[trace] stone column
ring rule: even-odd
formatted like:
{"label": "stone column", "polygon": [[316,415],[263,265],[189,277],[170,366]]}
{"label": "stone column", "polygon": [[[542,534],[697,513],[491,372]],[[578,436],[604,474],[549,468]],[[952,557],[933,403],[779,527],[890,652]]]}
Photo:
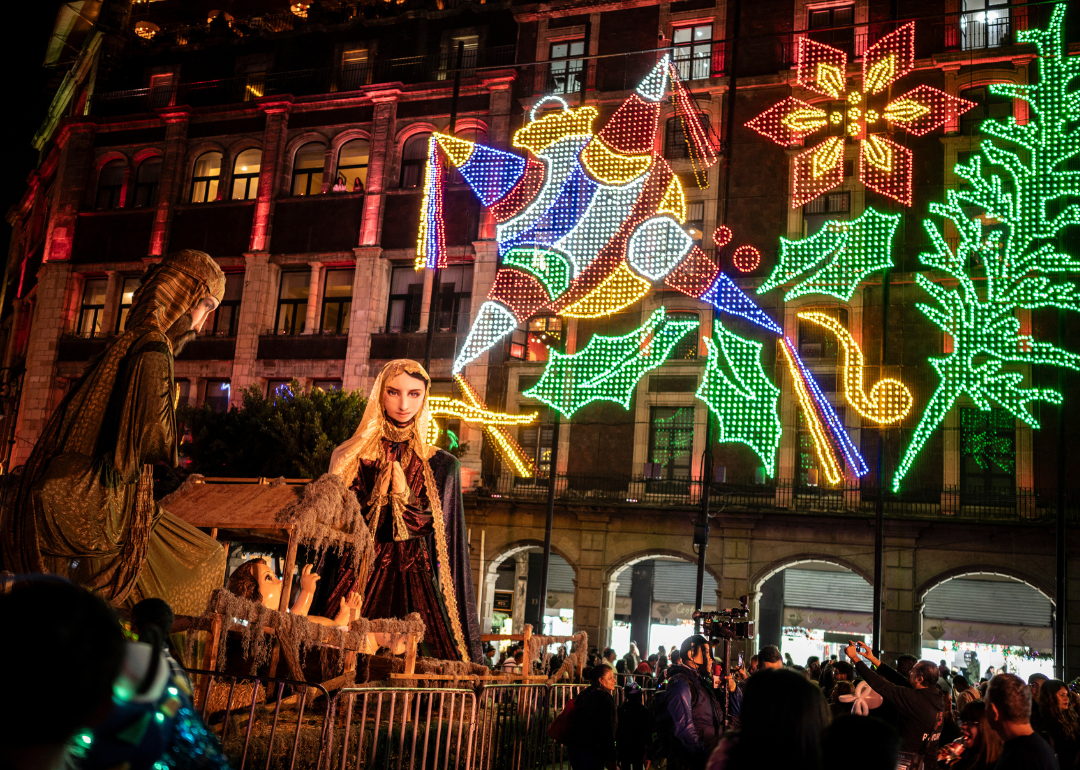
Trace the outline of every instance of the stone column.
{"label": "stone column", "polygon": [[55,206],[47,224],[47,238],[44,255],[45,262],[69,259],[72,251],[75,227],[79,211],[86,199],[86,185],[90,178],[89,170],[92,162],[94,127],[88,124],[72,124],[62,127],[56,140],[58,157],[54,188],[58,190],[55,199]]}
{"label": "stone column", "polygon": [[368,182],[364,199],[364,211],[360,234],[359,246],[373,246],[378,244],[380,234],[384,192],[389,183],[388,177],[392,170],[394,153],[397,102],[402,92],[398,89],[387,89],[370,93],[374,106],[368,175]]}
{"label": "stone column", "polygon": [[611,646],[617,595],[617,590],[620,584],[618,581],[610,580],[603,585],[601,593],[602,601],[600,611],[599,634],[595,641],[590,639],[591,645],[602,649]]}
{"label": "stone column", "polygon": [[647,658],[650,647],[650,634],[651,630],[654,577],[654,562],[650,560],[637,563],[631,567],[631,642],[636,645],[642,658]]}
{"label": "stone column", "polygon": [[891,664],[898,654],[909,653],[920,657],[922,644],[921,636],[921,620],[916,613],[915,578],[916,540],[899,527],[886,522],[885,539],[883,588],[882,643],[882,659]]}
{"label": "stone column", "polygon": [[291,98],[275,97],[259,101],[259,105],[266,115],[259,183],[249,245],[250,251],[267,251],[269,247],[272,225],[272,213],[277,191],[282,185],[283,156],[285,149]]}
{"label": "stone column", "polygon": [[102,330],[106,335],[112,333],[117,327],[123,282],[123,276],[117,271],[107,271],[107,285],[104,309],[102,319]]}
{"label": "stone column", "polygon": [[206,381],[204,377],[195,376],[190,378],[191,385],[189,390],[188,399],[188,405],[195,407],[201,405],[205,397]]}
{"label": "stone column", "polygon": [[159,113],[166,124],[165,152],[163,157],[161,174],[157,192],[158,196],[148,252],[149,256],[161,257],[166,251],[174,208],[183,198],[182,189],[185,172],[185,162],[187,150],[187,137],[190,115],[186,109],[170,108]]}
{"label": "stone column", "polygon": [[383,327],[385,322],[389,292],[390,262],[381,258],[382,249],[377,246],[354,248],[356,260],[347,347],[343,378],[343,390],[363,389],[365,393],[372,383],[374,376],[370,369],[369,359],[372,333]]}
{"label": "stone column", "polygon": [[607,563],[604,552],[606,538],[604,530],[610,522],[607,515],[578,512],[577,517],[586,528],[580,533],[580,556],[576,574],[574,604],[574,632],[585,631],[589,634],[590,646],[595,646],[595,640],[602,638],[601,619],[601,608],[604,602]]}
{"label": "stone column", "polygon": [[491,633],[494,611],[493,606],[498,574],[490,573],[482,576],[483,585],[484,591],[482,605],[480,608],[480,630],[481,634]]}
{"label": "stone column", "polygon": [[255,367],[260,336],[268,324],[267,309],[271,305],[274,289],[271,266],[266,252],[250,252],[244,255],[246,263],[244,278],[244,286],[238,315],[236,340],[231,378],[230,405],[240,405],[240,389],[256,382]]}
{"label": "stone column", "polygon": [[32,308],[28,299],[15,299],[13,302],[13,309],[9,334],[6,342],[3,363],[4,368],[9,368],[16,353],[16,348],[17,340],[20,335],[20,330]]}
{"label": "stone column", "polygon": [[512,613],[513,633],[522,633],[525,621],[529,561],[527,550],[513,555],[515,562],[515,578],[514,601]]}
{"label": "stone column", "polygon": [[58,342],[63,331],[66,315],[64,308],[68,290],[68,282],[71,271],[69,262],[45,262],[39,270],[29,344],[26,354],[22,392],[16,427],[17,442],[13,448],[10,468],[25,463],[33,446],[50,416],[49,406],[55,378],[54,373]]}
{"label": "stone column", "polygon": [[310,335],[316,333],[319,320],[320,295],[321,279],[323,272],[322,262],[310,262],[309,290],[303,334]]}

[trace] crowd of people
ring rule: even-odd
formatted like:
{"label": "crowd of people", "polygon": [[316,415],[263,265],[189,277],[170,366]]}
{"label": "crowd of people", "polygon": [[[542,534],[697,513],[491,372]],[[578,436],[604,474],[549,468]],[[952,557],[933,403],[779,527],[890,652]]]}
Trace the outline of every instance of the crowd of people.
{"label": "crowd of people", "polygon": [[736,770],[766,768],[897,770],[1071,770],[1080,766],[1080,680],[1069,685],[1036,673],[1026,683],[1014,674],[991,671],[974,683],[946,665],[902,654],[891,666],[861,642],[847,646],[844,659],[811,657],[802,667],[771,645],[725,672],[706,637],[694,634],[677,649],[662,649],[642,660],[635,644],[621,659],[613,649],[590,651],[586,674],[590,684],[569,710],[572,726],[565,741],[573,770],[643,770],[662,761],[669,770]]}

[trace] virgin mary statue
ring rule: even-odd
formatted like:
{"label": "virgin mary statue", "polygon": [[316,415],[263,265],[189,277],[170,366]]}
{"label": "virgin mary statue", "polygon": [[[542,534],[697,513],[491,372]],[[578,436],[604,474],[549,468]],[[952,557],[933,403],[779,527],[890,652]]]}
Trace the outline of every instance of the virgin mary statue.
{"label": "virgin mary statue", "polygon": [[339,475],[356,495],[375,541],[375,556],[365,585],[360,585],[356,572],[342,565],[327,604],[334,607],[341,597],[357,590],[363,597],[362,618],[399,618],[416,611],[425,623],[424,654],[446,660],[481,661],[480,638],[464,524],[459,463],[455,457],[428,444],[430,377],[421,365],[412,360],[395,360],[386,365],[374,384],[361,422],[353,437],[337,448],[331,457],[330,472]]}

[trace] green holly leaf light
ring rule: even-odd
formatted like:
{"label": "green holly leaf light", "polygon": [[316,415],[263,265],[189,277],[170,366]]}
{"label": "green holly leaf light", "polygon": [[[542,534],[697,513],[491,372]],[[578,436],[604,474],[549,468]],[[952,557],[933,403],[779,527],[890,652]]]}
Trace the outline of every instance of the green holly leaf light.
{"label": "green holly leaf light", "polygon": [[713,339],[707,340],[708,362],[702,382],[696,394],[720,421],[720,442],[739,442],[747,445],[758,455],[769,475],[773,475],[782,428],[778,413],[779,389],[771,382],[761,363],[762,344],[742,337],[726,329],[720,322],[715,321]]}
{"label": "green holly leaf light", "polygon": [[785,293],[784,301],[790,301],[806,294],[826,294],[849,302],[859,283],[873,272],[893,267],[892,242],[901,218],[900,214],[885,214],[868,207],[860,217],[849,221],[829,221],[817,232],[807,238],[791,240],[782,237],[779,263],[757,292],[763,293],[811,274]]}
{"label": "green holly leaf light", "polygon": [[692,320],[669,321],[662,306],[637,330],[620,337],[594,335],[582,350],[574,354],[564,354],[554,351],[540,381],[524,395],[544,402],[568,418],[581,408],[595,400],[605,400],[617,403],[628,409],[633,392],[640,378],[648,371],[661,365],[673,349],[698,323]]}

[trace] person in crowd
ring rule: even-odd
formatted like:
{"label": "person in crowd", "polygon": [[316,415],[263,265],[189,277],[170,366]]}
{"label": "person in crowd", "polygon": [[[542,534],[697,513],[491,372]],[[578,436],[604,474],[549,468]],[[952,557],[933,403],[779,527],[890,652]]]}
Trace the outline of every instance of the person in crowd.
{"label": "person in crowd", "polygon": [[807,677],[813,681],[820,681],[821,667],[820,658],[817,656],[809,656],[807,662],[806,667]]}
{"label": "person in crowd", "polygon": [[664,747],[667,754],[667,765],[670,770],[694,770],[702,768],[720,735],[722,724],[722,710],[712,687],[712,653],[707,639],[699,634],[685,639],[680,648],[681,663],[669,667],[664,704],[665,716],[665,730],[671,733]]}
{"label": "person in crowd", "polygon": [[[658,658],[657,654],[651,654],[646,662],[645,660],[640,662],[634,673],[637,675],[643,675],[648,677],[651,679],[654,673]],[[638,679],[640,684],[642,680]]]}
{"label": "person in crowd", "polygon": [[[785,667],[779,649],[773,645],[767,645],[759,651],[754,675],[766,670],[777,670]],[[741,725],[741,703],[747,682],[752,679],[753,675],[746,680],[737,684],[729,699],[728,707],[730,716],[728,723],[730,729],[739,729]]]}
{"label": "person in crowd", "polygon": [[742,704],[741,730],[724,737],[709,760],[708,770],[757,770],[761,768],[821,768],[821,743],[823,732],[830,720],[827,705],[817,686],[795,671],[783,668],[779,670],[763,670],[748,679]]}
{"label": "person in crowd", "polygon": [[652,715],[643,702],[645,693],[636,682],[631,682],[623,688],[625,701],[617,710],[616,746],[619,766],[622,770],[644,770],[651,750],[654,728]]}
{"label": "person in crowd", "polygon": [[[822,767],[831,770],[835,768],[855,767],[859,770],[896,770],[898,763],[900,736],[892,726],[876,718],[851,714],[846,714],[835,718],[825,732],[822,742]],[[850,687],[850,681],[837,684]]]}
{"label": "person in crowd", "polygon": [[980,700],[974,700],[967,703],[959,712],[959,725],[962,733],[958,739],[941,747],[938,754],[939,765],[950,770],[992,770],[1001,754],[1003,742],[1001,738],[990,726],[986,716],[986,703]]}
{"label": "person in crowd", "polygon": [[106,602],[82,588],[57,577],[37,576],[15,581],[9,593],[0,594],[0,616],[6,619],[4,631],[0,636],[0,660],[4,661],[3,685],[4,697],[0,698],[0,766],[6,770],[59,770],[69,764],[69,747],[74,736],[99,724],[110,711],[113,686],[124,656],[125,644],[119,620]]}
{"label": "person in crowd", "polygon": [[614,767],[616,759],[616,723],[617,717],[613,695],[616,685],[614,670],[608,665],[603,663],[590,669],[590,686],[575,697],[567,745],[571,770],[601,770]]}
{"label": "person in crowd", "polygon": [[[863,644],[861,655],[854,641],[846,648],[846,653],[860,676],[895,709],[898,715],[898,727],[902,740],[901,751],[921,756],[928,765],[935,761],[947,700],[937,686],[938,666],[930,661],[919,661],[910,671],[906,687],[892,681],[880,672],[888,668]],[[864,662],[863,656],[879,670],[873,670]]]}
{"label": "person in crowd", "polygon": [[756,672],[758,668],[759,662],[759,655],[755,655],[750,658],[749,666],[747,670],[748,674],[752,674]]}
{"label": "person in crowd", "polygon": [[1030,688],[1017,676],[1010,674],[999,674],[990,680],[985,696],[987,717],[990,727],[1005,741],[995,770],[1054,770],[1060,767],[1049,744],[1034,731],[1030,723],[1031,705]]}
{"label": "person in crowd", "polygon": [[495,647],[489,643],[484,647],[484,664],[490,669],[494,669],[496,666],[496,659],[497,651]]}
{"label": "person in crowd", "polygon": [[994,666],[988,666],[985,673],[983,678],[989,681],[995,676],[996,672]]}
{"label": "person in crowd", "polygon": [[[1080,720],[1070,701],[1067,684],[1054,678],[1042,682],[1038,690],[1038,709],[1041,716],[1041,722],[1037,723],[1032,719],[1032,725],[1048,739],[1058,758],[1061,768],[1074,768],[1080,748]],[[1033,697],[1032,714],[1035,714],[1035,688],[1031,687]]]}
{"label": "person in crowd", "polygon": [[622,657],[625,664],[626,673],[630,674],[635,673],[641,661],[639,654],[638,648],[635,642],[630,642],[629,651]]}
{"label": "person in crowd", "polygon": [[784,665],[790,667],[794,667],[795,665],[790,653],[784,653]]}
{"label": "person in crowd", "polygon": [[1031,723],[1036,731],[1043,732],[1041,713],[1041,707],[1039,695],[1041,686],[1050,679],[1046,675],[1039,673],[1034,673],[1028,677],[1028,684],[1031,690],[1032,700],[1032,706]]}
{"label": "person in crowd", "polygon": [[614,667],[617,656],[616,651],[612,648],[609,647],[604,650],[602,654],[603,663],[607,663],[610,667]]}
{"label": "person in crowd", "polygon": [[951,674],[950,670],[944,661],[941,661],[938,666],[938,677],[937,686],[946,695],[952,695]]}
{"label": "person in crowd", "polygon": [[854,695],[855,691],[855,687],[853,683],[848,681],[838,681],[833,687],[828,697],[830,711],[833,719],[852,712],[851,702],[840,701],[840,697],[846,695]]}
{"label": "person in crowd", "polygon": [[518,649],[514,651],[512,657],[509,653],[501,666],[501,674],[520,675],[522,672],[522,668],[524,657],[523,650]]}
{"label": "person in crowd", "polygon": [[666,670],[669,665],[669,662],[666,654],[659,654],[657,661],[655,674],[657,682],[663,681],[666,675]]}
{"label": "person in crowd", "polygon": [[667,651],[664,645],[658,645],[657,656],[658,658],[667,655]]}
{"label": "person in crowd", "polygon": [[560,645],[556,653],[550,659],[547,674],[551,676],[558,672],[565,662],[568,656],[566,645]]}

